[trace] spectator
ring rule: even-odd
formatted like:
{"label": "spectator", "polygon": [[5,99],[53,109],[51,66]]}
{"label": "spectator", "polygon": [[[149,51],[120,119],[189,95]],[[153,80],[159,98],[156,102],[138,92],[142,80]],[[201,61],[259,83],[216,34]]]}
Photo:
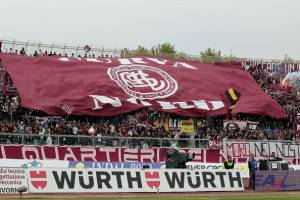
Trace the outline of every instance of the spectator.
{"label": "spectator", "polygon": [[20,52],[21,55],[26,55],[26,52],[24,47],[23,46]]}

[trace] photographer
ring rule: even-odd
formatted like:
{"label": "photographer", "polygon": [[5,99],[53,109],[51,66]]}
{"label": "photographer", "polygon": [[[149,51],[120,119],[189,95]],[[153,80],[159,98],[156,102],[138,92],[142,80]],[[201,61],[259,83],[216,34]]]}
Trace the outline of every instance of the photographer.
{"label": "photographer", "polygon": [[167,169],[185,169],[187,168],[186,163],[193,160],[194,158],[194,154],[188,153],[180,153],[178,149],[178,148],[173,146],[173,148],[172,148],[167,151],[166,160],[165,164]]}

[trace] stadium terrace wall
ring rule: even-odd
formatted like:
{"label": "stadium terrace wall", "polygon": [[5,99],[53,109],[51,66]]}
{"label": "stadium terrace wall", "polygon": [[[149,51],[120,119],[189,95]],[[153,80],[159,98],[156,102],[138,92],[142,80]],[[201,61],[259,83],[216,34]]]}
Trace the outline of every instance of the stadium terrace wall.
{"label": "stadium terrace wall", "polygon": [[[109,147],[87,146],[40,146],[18,145],[0,145],[0,159],[20,159],[53,160],[69,160],[80,161],[103,162],[164,162],[166,153],[169,147],[158,147],[142,149],[137,148],[133,149],[126,147]],[[223,140],[218,148],[180,148],[181,152],[195,153],[195,162],[210,163],[222,163],[227,156],[231,155],[237,163],[246,163],[252,153],[254,154],[257,159],[264,159],[271,156],[272,152],[287,161],[292,165],[300,165],[300,143],[289,141],[233,141]]]}
{"label": "stadium terrace wall", "polygon": [[[124,147],[85,147],[63,146],[36,146],[14,145],[0,145],[0,159],[26,159],[49,160],[65,160],[101,162],[164,162],[165,160],[166,153],[169,148],[165,148],[137,149],[132,149]],[[183,148],[179,151],[184,152],[195,153],[195,161],[213,163],[217,163],[222,162],[222,157],[219,149],[187,148]]]}

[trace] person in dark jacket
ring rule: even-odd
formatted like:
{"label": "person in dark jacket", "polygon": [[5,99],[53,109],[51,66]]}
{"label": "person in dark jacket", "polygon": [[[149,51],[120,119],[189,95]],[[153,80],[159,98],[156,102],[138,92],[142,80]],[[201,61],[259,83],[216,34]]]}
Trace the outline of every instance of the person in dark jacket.
{"label": "person in dark jacket", "polygon": [[254,154],[251,154],[251,157],[249,161],[248,160],[249,176],[249,189],[254,189],[255,191],[255,172],[256,172],[258,168],[257,166],[257,162],[254,156]]}
{"label": "person in dark jacket", "polygon": [[224,168],[227,169],[234,169],[234,163],[235,165],[233,158],[232,160],[232,156],[228,156],[228,158],[224,163]]}

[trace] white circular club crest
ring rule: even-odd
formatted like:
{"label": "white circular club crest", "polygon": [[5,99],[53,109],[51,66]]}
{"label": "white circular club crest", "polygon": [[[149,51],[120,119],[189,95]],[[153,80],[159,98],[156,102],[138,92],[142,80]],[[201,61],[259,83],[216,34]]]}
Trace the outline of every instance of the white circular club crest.
{"label": "white circular club crest", "polygon": [[140,99],[154,99],[165,98],[172,95],[177,91],[178,87],[177,82],[169,74],[162,70],[158,68],[153,67],[144,65],[122,65],[117,67],[109,68],[107,72],[111,79],[117,83],[127,94],[133,97],[136,97]]}

